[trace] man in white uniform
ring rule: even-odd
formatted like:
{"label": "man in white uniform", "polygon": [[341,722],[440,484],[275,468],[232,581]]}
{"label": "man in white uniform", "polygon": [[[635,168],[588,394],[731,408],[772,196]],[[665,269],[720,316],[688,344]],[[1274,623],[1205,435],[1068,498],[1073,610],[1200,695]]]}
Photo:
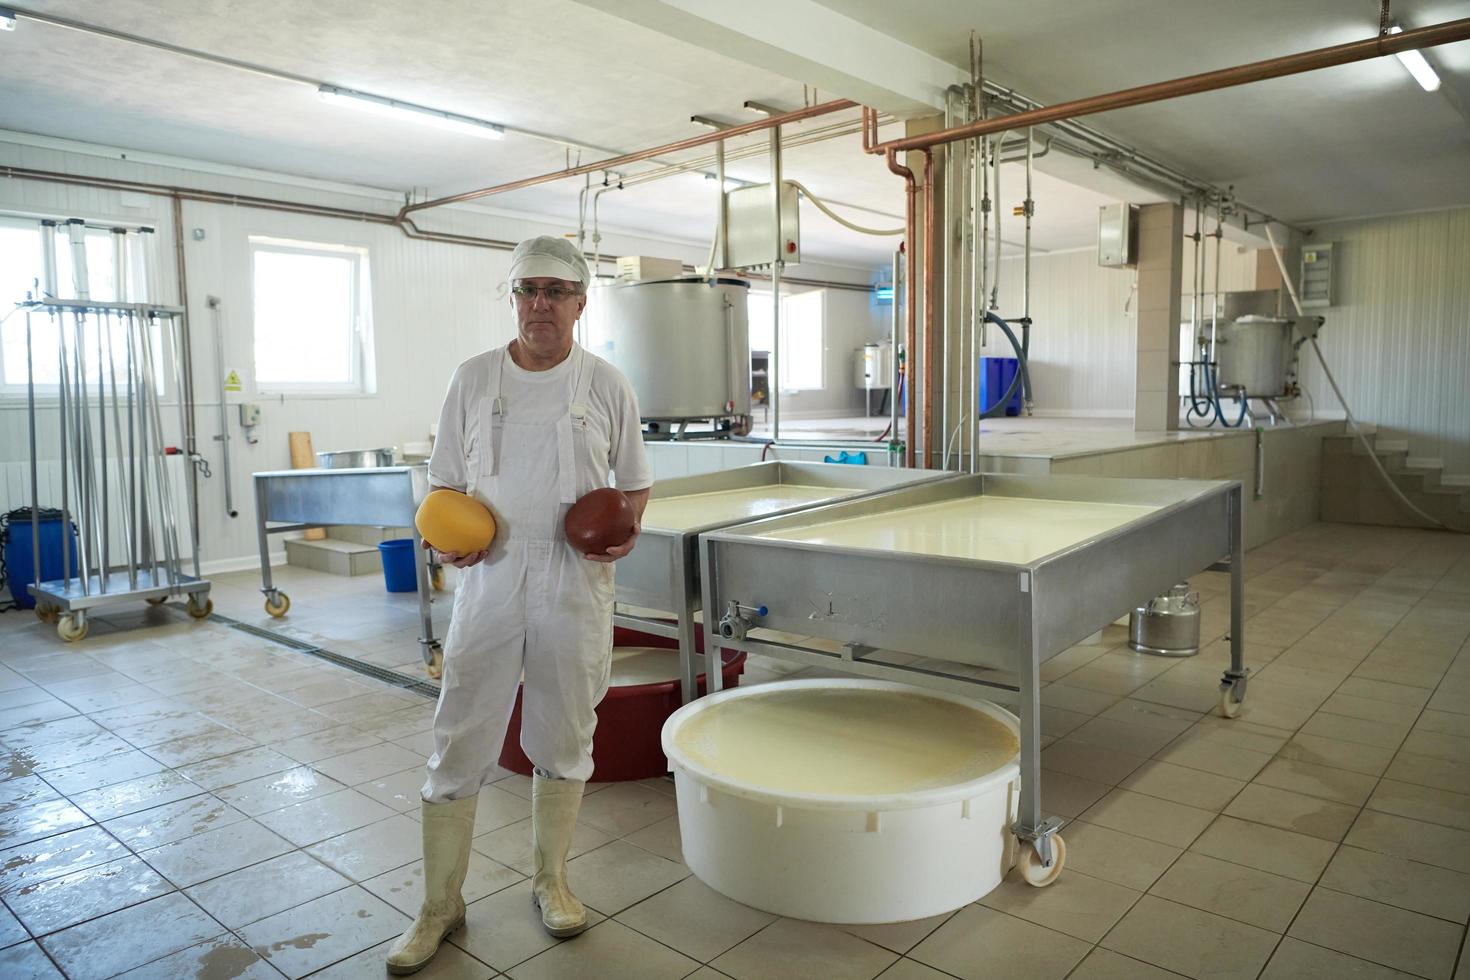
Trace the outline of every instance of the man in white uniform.
{"label": "man in white uniform", "polygon": [[388,952],[388,969],[399,975],[427,966],[445,936],[465,920],[462,896],[479,790],[493,778],[519,683],[525,675],[521,746],[533,764],[534,898],[548,933],[563,938],[586,929],[586,911],[566,884],[566,860],[586,781],[594,770],[591,755],[596,706],[606,692],[610,675],[614,560],[631,552],[637,537],[603,555],[581,555],[567,543],[562,524],[569,505],[593,489],[609,485],[610,470],[641,518],[652,482],[643,446],[638,406],[632,388],[615,368],[573,343],[574,326],[586,305],[591,274],[580,252],[565,239],[544,236],[521,242],[511,256],[510,281],[519,335],[509,345],[471,357],[455,371],[444,402],[429,470],[430,484],[468,492],[493,511],[498,531],[488,551],[465,555],[445,552],[441,558],[465,571],[455,595],[434,729],[435,746],[422,796],[425,899],[417,919]]}

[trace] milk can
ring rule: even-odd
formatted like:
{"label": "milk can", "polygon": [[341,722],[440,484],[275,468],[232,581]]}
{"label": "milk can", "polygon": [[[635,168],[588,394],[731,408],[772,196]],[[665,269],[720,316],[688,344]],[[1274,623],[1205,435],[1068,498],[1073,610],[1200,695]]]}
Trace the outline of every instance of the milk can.
{"label": "milk can", "polygon": [[1189,657],[1198,653],[1200,633],[1200,606],[1198,593],[1191,592],[1187,582],[1181,582],[1172,587],[1169,591],[1134,609],[1130,615],[1130,647],[1139,652],[1172,657]]}

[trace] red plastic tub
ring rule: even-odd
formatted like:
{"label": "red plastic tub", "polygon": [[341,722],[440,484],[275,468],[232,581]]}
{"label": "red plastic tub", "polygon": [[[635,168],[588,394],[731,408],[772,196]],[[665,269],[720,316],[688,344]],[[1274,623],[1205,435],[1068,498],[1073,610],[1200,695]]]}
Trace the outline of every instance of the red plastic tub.
{"label": "red plastic tub", "polygon": [[[680,683],[676,678],[660,682],[611,686],[596,710],[598,722],[594,738],[593,758],[595,767],[592,782],[624,781],[665,776],[669,770],[660,742],[661,728],[668,717],[683,704]],[[499,761],[500,766],[523,775],[531,775],[533,766],[520,747],[522,695],[518,692]],[[613,640],[614,647],[650,647],[677,650],[677,640],[615,626]],[[745,652],[722,648],[724,688],[736,688],[746,657]],[[706,693],[706,677],[701,673],[697,679],[699,695]],[[696,633],[696,649],[703,653],[703,633]]]}

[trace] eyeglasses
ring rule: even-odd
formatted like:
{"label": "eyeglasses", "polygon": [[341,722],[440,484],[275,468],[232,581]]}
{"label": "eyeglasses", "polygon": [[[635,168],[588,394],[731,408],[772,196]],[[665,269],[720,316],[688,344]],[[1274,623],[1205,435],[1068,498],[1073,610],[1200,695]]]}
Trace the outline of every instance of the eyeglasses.
{"label": "eyeglasses", "polygon": [[560,285],[541,287],[525,284],[518,284],[511,287],[511,293],[517,298],[527,303],[533,303],[538,295],[544,296],[549,302],[558,303],[565,301],[574,296],[580,295],[580,291],[574,288]]}

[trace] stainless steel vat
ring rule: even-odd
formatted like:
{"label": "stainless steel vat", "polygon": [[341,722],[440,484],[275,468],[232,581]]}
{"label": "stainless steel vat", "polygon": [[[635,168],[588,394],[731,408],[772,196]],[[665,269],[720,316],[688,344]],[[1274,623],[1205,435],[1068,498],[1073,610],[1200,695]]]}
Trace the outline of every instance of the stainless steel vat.
{"label": "stainless steel vat", "polygon": [[389,467],[393,466],[395,451],[393,447],[386,448],[320,452],[315,453],[320,469],[351,469]]}
{"label": "stainless steel vat", "polygon": [[728,277],[717,278],[712,286],[707,278],[683,277],[675,279],[602,284],[593,288],[584,317],[586,348],[616,366],[628,379],[638,397],[642,417],[647,420],[719,419],[750,416],[750,363],[747,310],[748,282]]}
{"label": "stainless steel vat", "polygon": [[1290,359],[1292,320],[1251,314],[1223,323],[1219,327],[1216,353],[1219,369],[1219,382],[1222,388],[1244,388],[1249,394],[1271,397],[1282,395],[1286,389],[1286,372]]}

